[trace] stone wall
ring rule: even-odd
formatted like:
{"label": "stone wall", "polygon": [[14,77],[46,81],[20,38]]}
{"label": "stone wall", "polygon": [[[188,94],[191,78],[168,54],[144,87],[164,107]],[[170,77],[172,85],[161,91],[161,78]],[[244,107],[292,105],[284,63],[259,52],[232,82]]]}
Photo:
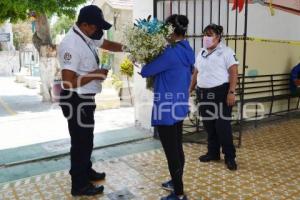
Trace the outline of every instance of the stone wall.
{"label": "stone wall", "polygon": [[[135,120],[136,126],[140,127],[144,129],[150,130],[154,129],[151,126],[151,116],[153,101],[153,93],[150,91],[146,89],[146,82],[137,72],[141,71],[140,70],[139,68],[135,67],[134,80],[134,88],[135,100],[134,98],[135,106]],[[141,1],[135,1],[134,5],[133,14],[133,19],[146,18],[150,15],[154,14],[153,13],[153,0],[145,0]]]}
{"label": "stone wall", "polygon": [[19,58],[19,52],[17,51],[0,51],[0,76],[11,76],[15,73],[19,72],[20,67]]}

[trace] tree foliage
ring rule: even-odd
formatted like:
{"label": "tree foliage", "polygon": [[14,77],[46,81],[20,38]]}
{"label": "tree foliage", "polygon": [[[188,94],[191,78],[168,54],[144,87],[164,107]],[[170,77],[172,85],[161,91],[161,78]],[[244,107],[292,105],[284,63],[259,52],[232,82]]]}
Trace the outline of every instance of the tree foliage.
{"label": "tree foliage", "polygon": [[40,14],[44,14],[48,17],[53,16],[51,15],[56,14],[59,16],[64,15],[74,18],[76,13],[76,8],[77,6],[86,2],[86,0],[1,0],[0,3],[1,12],[0,13],[0,23],[8,20],[11,22],[16,22],[19,20],[24,20],[28,18],[30,12],[34,12],[38,15]]}
{"label": "tree foliage", "polygon": [[27,21],[23,22],[21,22],[13,25],[13,34],[14,38],[13,39],[15,48],[18,50],[19,50],[22,46],[32,42],[32,36],[31,23],[30,23]]}
{"label": "tree foliage", "polygon": [[59,18],[53,26],[51,30],[51,33],[52,37],[56,37],[55,36],[64,32],[66,32],[73,26],[75,22],[75,18],[71,18],[65,15],[64,15],[60,17]]}
{"label": "tree foliage", "polygon": [[36,30],[32,38],[33,44],[40,53],[41,46],[46,45],[52,44],[50,33],[50,29],[48,21],[48,18],[55,14],[59,16],[65,15],[69,17],[75,17],[76,12],[76,8],[81,4],[85,3],[87,0],[0,0],[0,23],[8,20],[13,23],[15,23],[20,20],[24,21],[30,17],[35,17]]}

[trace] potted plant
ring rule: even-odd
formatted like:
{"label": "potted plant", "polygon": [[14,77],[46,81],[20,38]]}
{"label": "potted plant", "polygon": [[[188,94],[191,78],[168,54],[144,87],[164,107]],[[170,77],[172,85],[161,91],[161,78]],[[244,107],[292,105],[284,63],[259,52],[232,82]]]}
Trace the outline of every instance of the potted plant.
{"label": "potted plant", "polygon": [[[120,71],[122,75],[125,75],[127,82],[128,92],[131,104],[132,105],[133,105],[133,101],[131,89],[130,84],[130,79],[133,75],[134,71],[133,72],[134,67],[133,63],[127,58],[125,58],[121,64],[120,67]],[[121,92],[123,93],[123,91]],[[123,94],[121,95],[123,96]]]}

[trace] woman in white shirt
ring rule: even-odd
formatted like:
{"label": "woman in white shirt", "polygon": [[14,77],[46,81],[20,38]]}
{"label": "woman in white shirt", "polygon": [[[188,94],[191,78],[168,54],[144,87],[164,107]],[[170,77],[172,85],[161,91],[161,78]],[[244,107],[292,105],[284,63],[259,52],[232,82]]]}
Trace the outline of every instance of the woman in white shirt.
{"label": "woman in white shirt", "polygon": [[234,158],[236,157],[232,134],[231,119],[232,107],[236,101],[235,92],[238,76],[238,64],[234,51],[222,43],[223,27],[215,24],[210,24],[203,30],[203,48],[198,55],[196,60],[195,69],[192,80],[190,91],[194,90],[196,88],[200,114],[201,115],[204,127],[208,134],[208,149],[207,153],[199,158],[200,162],[206,162],[220,160],[220,147],[225,155],[225,164],[229,170],[237,170],[237,165]]}

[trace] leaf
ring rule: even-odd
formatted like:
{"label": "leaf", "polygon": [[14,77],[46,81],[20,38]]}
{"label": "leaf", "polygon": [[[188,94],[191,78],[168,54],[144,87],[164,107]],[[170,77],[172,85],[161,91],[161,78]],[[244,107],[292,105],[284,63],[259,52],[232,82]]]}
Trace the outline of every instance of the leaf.
{"label": "leaf", "polygon": [[150,14],[147,19],[148,23],[150,21],[152,16]]}
{"label": "leaf", "polygon": [[73,1],[67,0],[13,0],[15,1],[9,0],[1,0],[0,3],[1,10],[0,15],[0,22],[3,21],[9,20],[12,22],[16,22],[19,20],[24,20],[28,19],[28,11],[34,11],[38,14],[45,14],[49,17],[55,14],[62,15],[62,14],[73,17],[75,16],[76,10],[78,6],[86,2],[86,0],[71,0]]}

